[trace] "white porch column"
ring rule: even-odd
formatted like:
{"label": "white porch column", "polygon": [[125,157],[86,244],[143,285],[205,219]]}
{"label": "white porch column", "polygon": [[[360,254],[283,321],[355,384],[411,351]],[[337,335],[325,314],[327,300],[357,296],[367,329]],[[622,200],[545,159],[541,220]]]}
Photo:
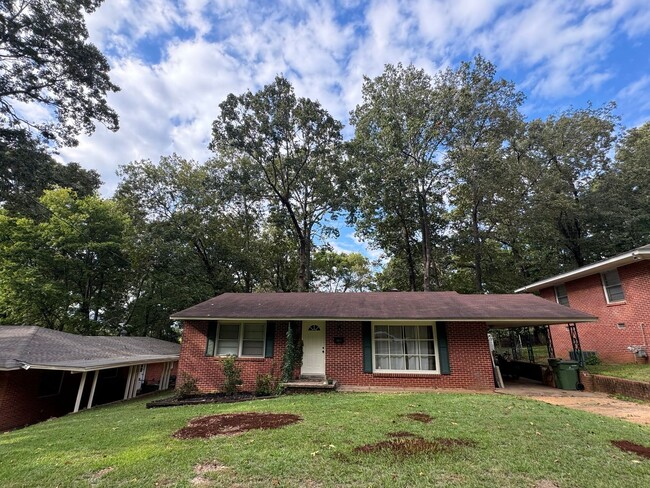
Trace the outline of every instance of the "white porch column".
{"label": "white porch column", "polygon": [[138,383],[138,379],[140,371],[140,365],[134,365],[133,368],[132,380],[128,398],[132,398],[135,397]]}
{"label": "white porch column", "polygon": [[130,365],[125,388],[124,397],[123,399],[126,400],[128,397],[130,391],[133,374],[133,366],[131,366]]}
{"label": "white porch column", "polygon": [[84,389],[87,372],[84,371],[81,376],[80,383],[74,409],[74,412],[78,412],[79,410],[80,405],[83,392]]}
{"label": "white porch column", "polygon": [[169,362],[165,364],[164,371],[164,375],[161,379],[161,384],[162,388],[160,389],[164,390],[168,389],[169,385],[170,376],[173,363]]}
{"label": "white porch column", "polygon": [[158,390],[164,390],[164,384],[166,376],[167,367],[167,363],[164,363],[163,366],[161,376],[159,382],[159,386]]}
{"label": "white porch column", "polygon": [[87,405],[88,410],[92,407],[92,403],[93,401],[97,383],[99,371],[100,370],[96,370],[94,374],[93,380],[90,393],[89,399]]}

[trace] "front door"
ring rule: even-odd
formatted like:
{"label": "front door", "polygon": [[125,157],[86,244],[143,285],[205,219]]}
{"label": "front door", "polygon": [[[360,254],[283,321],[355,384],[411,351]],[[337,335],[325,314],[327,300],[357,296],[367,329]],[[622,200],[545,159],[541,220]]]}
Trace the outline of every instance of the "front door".
{"label": "front door", "polygon": [[301,370],[301,375],[325,375],[325,329],[326,325],[324,321],[303,321],[302,326],[303,356],[303,362]]}

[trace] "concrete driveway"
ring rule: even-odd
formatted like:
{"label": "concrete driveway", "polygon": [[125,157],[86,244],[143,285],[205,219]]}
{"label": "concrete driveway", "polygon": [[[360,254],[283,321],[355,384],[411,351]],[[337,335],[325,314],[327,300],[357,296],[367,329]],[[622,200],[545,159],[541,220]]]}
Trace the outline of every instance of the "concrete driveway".
{"label": "concrete driveway", "polygon": [[547,403],[585,411],[624,420],[643,425],[650,425],[650,403],[645,402],[641,403],[619,400],[602,393],[579,391],[562,390],[545,386],[521,379],[517,381],[508,381],[504,389],[495,389],[496,393],[532,398]]}

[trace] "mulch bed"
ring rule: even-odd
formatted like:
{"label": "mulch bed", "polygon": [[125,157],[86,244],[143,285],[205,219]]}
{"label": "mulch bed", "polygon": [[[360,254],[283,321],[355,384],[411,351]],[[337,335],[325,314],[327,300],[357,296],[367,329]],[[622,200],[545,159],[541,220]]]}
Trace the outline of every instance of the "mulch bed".
{"label": "mulch bed", "polygon": [[613,445],[624,451],[636,454],[642,457],[650,459],[650,447],[647,447],[624,440],[617,440],[611,441],[612,445]]}
{"label": "mulch bed", "polygon": [[195,405],[215,403],[233,403],[254,400],[274,398],[278,396],[255,396],[253,393],[241,392],[233,396],[227,395],[223,393],[217,393],[194,395],[189,397],[181,398],[176,396],[174,397],[153,401],[146,404],[146,408],[153,408],[168,407],[188,405]]}
{"label": "mulch bed", "polygon": [[406,417],[412,420],[414,420],[425,423],[430,423],[433,419],[431,416],[425,413],[413,413],[404,415]]}
{"label": "mulch bed", "polygon": [[438,438],[432,441],[426,440],[418,436],[408,437],[400,436],[373,444],[369,444],[355,448],[355,451],[361,453],[379,453],[386,452],[398,457],[407,457],[422,454],[431,454],[448,452],[465,447],[475,447],[476,443],[470,440],[443,438]]}
{"label": "mulch bed", "polygon": [[172,436],[180,439],[201,438],[206,438],[218,435],[236,435],[254,429],[274,429],[295,423],[303,419],[299,416],[292,414],[256,413],[236,413],[230,414],[214,415],[196,418],[191,420],[187,426],[175,432]]}

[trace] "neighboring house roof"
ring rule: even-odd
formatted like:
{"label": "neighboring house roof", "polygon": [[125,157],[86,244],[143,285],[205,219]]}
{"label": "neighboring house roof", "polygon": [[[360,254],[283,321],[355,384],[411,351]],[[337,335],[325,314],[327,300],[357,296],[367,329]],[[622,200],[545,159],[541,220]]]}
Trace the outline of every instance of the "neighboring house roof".
{"label": "neighboring house roof", "polygon": [[252,319],[272,319],[298,320],[323,319],[340,321],[350,320],[432,320],[453,322],[468,321],[486,322],[493,326],[512,327],[516,324],[527,325],[538,325],[567,322],[584,322],[595,321],[597,317],[530,295],[495,294],[477,295],[464,295],[452,292],[369,292],[358,293],[226,293],[172,315],[171,319],[184,320]]}
{"label": "neighboring house roof", "polygon": [[74,371],[88,371],[137,364],[173,361],[178,360],[180,349],[179,344],[148,337],[82,336],[34,326],[0,326],[0,370],[11,370],[30,367],[37,369],[52,369]]}
{"label": "neighboring house roof", "polygon": [[537,291],[541,289],[574,280],[620,267],[637,261],[650,259],[650,244],[648,244],[618,255],[611,258],[578,268],[572,271],[541,280],[515,290],[515,293]]}

